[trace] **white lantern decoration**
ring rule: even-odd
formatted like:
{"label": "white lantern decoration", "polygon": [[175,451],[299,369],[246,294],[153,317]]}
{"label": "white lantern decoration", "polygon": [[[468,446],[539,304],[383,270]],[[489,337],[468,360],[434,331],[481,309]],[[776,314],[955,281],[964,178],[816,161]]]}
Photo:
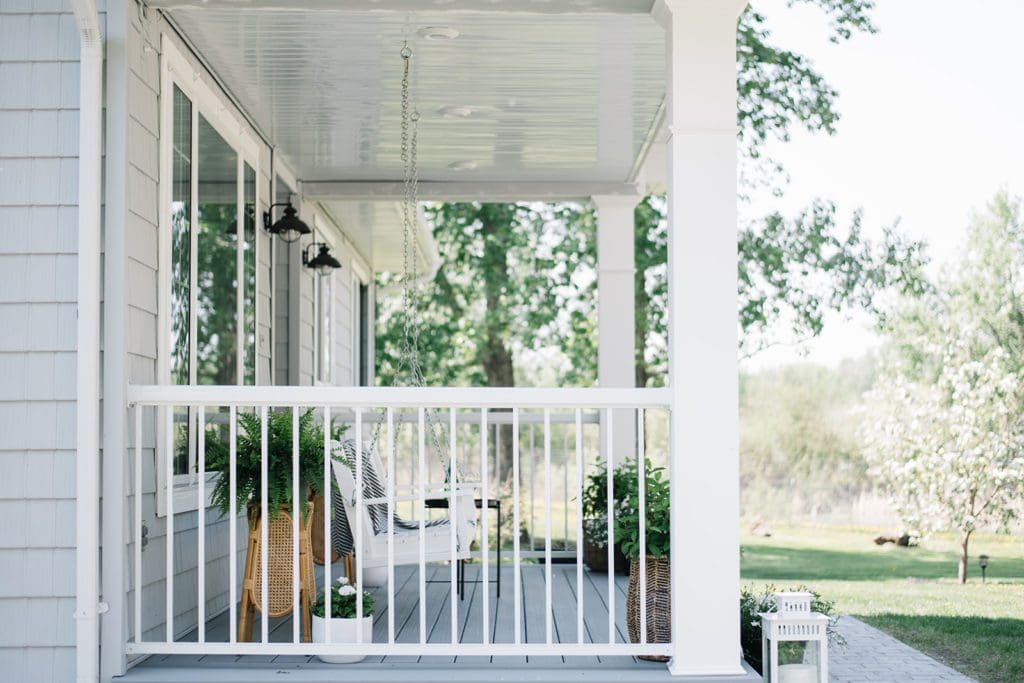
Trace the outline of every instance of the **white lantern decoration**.
{"label": "white lantern decoration", "polygon": [[776,611],[762,614],[762,657],[763,679],[765,683],[828,683],[828,656],[827,627],[830,620],[826,615],[810,611],[813,594],[807,592],[780,592],[775,595]]}

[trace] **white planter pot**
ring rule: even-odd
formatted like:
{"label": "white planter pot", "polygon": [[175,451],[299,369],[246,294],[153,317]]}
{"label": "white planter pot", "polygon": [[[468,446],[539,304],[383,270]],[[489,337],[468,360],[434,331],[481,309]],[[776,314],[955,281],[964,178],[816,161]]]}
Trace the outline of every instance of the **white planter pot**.
{"label": "white planter pot", "polygon": [[[373,620],[372,616],[358,618],[331,618],[331,643],[357,643],[359,630],[362,629],[362,643],[372,643]],[[327,643],[326,630],[327,619],[312,615],[312,640],[316,643]],[[319,655],[318,657],[322,662],[339,664],[360,662],[365,659],[365,655]]]}

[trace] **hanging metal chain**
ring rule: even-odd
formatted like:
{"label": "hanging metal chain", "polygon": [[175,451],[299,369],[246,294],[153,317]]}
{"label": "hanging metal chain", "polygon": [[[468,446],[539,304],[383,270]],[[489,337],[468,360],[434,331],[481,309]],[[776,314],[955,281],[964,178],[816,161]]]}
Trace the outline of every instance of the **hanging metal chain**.
{"label": "hanging metal chain", "polygon": [[[409,386],[420,387],[425,386],[425,379],[419,360],[419,302],[412,288],[418,283],[418,259],[415,250],[414,230],[418,222],[418,180],[417,143],[419,114],[411,103],[410,82],[410,67],[412,51],[406,42],[400,53],[403,63],[403,72],[401,84],[401,136],[400,155],[403,166],[402,237],[403,245],[402,305],[403,311],[403,332],[397,371],[398,376],[406,374]],[[450,472],[450,460],[443,444],[448,444],[448,432],[444,421],[439,418],[436,409],[428,408],[425,412],[426,428],[430,435],[430,445],[433,456],[442,464],[447,482]],[[373,439],[373,449],[377,446],[382,423],[378,423]],[[464,477],[459,466],[457,475],[460,480]],[[400,415],[397,426],[401,427],[403,420]]]}

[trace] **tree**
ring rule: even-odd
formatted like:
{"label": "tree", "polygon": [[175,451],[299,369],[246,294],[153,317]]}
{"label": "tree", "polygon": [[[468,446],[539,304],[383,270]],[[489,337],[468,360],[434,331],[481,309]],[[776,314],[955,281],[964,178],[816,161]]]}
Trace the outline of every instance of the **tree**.
{"label": "tree", "polygon": [[[433,206],[428,211],[444,262],[433,281],[419,290],[421,361],[428,383],[506,385],[515,384],[517,354],[555,345],[564,357],[559,380],[565,384],[587,385],[596,381],[595,226],[592,209],[578,205],[488,204],[473,203]],[[740,239],[739,292],[744,351],[750,354],[772,342],[768,331],[784,325],[801,337],[819,333],[825,312],[872,304],[875,293],[892,285],[903,291],[913,291],[921,258],[920,245],[906,241],[890,230],[880,244],[863,238],[858,214],[848,228],[839,227],[834,204],[817,202],[793,220],[774,214],[743,227]],[[762,152],[768,139],[787,140],[794,125],[832,135],[839,118],[835,92],[804,56],[773,45],[766,17],[750,8],[743,13],[738,29],[738,112],[745,187],[779,184],[782,170]],[[667,364],[666,253],[665,203],[662,197],[647,197],[636,209],[636,309],[637,385],[663,384]],[[818,5],[829,22],[832,40],[839,42],[858,32],[875,31],[869,19],[871,0],[796,0]],[[397,302],[382,301],[378,340],[378,376],[383,383],[403,382],[397,373],[403,323]],[[382,284],[395,283],[395,277],[383,277]]]}
{"label": "tree", "polygon": [[[504,387],[516,385],[515,354],[521,349],[543,346],[562,334],[566,349],[576,343],[581,357],[593,352],[595,335],[592,326],[592,299],[584,294],[593,287],[592,265],[596,256],[594,215],[573,205],[452,203],[428,206],[426,212],[444,262],[431,283],[410,293],[417,302],[419,335],[418,356],[427,385],[477,385]],[[377,361],[378,377],[385,383],[408,381],[401,373],[401,352],[405,323],[400,297],[380,301]],[[502,428],[502,473],[512,472],[512,428]],[[578,378],[574,372],[588,372],[589,364],[564,372],[570,383]],[[384,284],[396,281],[386,276]]]}
{"label": "tree", "polygon": [[892,352],[885,375],[868,395],[864,431],[867,453],[905,523],[922,532],[956,529],[960,536],[959,581],[966,582],[970,536],[976,529],[997,525],[1005,529],[1020,514],[1024,483],[1024,285],[1024,229],[1021,222],[1021,202],[1000,193],[984,215],[976,216],[970,228],[965,256],[958,267],[942,275],[927,294],[916,300],[902,302],[884,325],[892,339]]}

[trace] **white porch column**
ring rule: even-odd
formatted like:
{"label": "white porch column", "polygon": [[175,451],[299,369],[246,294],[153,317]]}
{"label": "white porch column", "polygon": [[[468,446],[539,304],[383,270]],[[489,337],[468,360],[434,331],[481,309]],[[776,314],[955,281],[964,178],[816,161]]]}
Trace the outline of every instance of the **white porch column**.
{"label": "white porch column", "polygon": [[[598,332],[598,384],[602,387],[635,387],[635,381],[634,210],[640,199],[638,196],[605,195],[592,197],[597,216]],[[636,457],[636,427],[635,412],[630,410],[611,411],[612,427],[612,443],[607,443],[607,434],[602,423],[601,436],[601,454],[617,464]]]}
{"label": "white porch column", "polygon": [[673,675],[725,675],[742,673],[739,637],[739,553],[738,436],[736,136],[736,23],[747,0],[661,0],[655,9],[667,29],[668,86],[669,292],[670,385],[672,394],[671,461],[672,634],[675,652],[669,668]]}

